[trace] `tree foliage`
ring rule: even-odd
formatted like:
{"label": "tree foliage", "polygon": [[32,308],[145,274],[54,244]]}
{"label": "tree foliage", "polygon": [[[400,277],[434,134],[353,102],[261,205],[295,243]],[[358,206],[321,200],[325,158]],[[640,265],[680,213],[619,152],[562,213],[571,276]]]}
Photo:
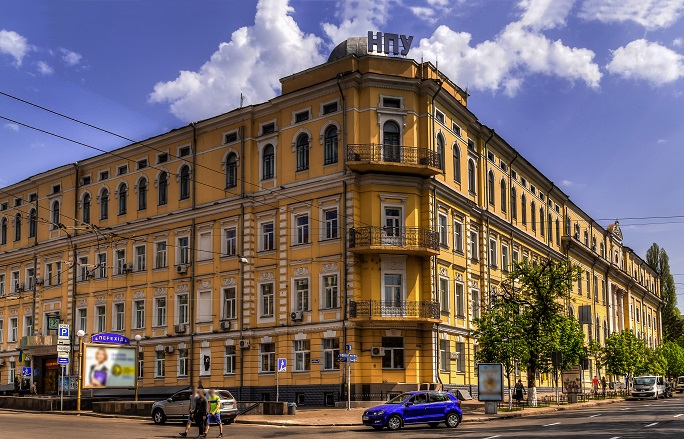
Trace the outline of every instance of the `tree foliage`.
{"label": "tree foliage", "polygon": [[684,349],[679,344],[672,342],[667,342],[658,348],[665,362],[665,375],[676,377],[684,375]]}
{"label": "tree foliage", "polygon": [[646,258],[647,262],[656,272],[660,278],[660,294],[663,304],[661,311],[663,332],[663,341],[681,341],[684,328],[684,320],[677,306],[677,298],[674,278],[670,271],[669,258],[666,251],[655,243],[653,243],[646,253]]}
{"label": "tree foliage", "polygon": [[514,371],[516,362],[526,363],[526,351],[524,347],[524,335],[521,331],[522,327],[517,306],[510,303],[500,302],[484,311],[480,318],[473,320],[476,328],[473,332],[474,337],[478,340],[479,350],[476,357],[476,361],[483,362],[502,363],[507,375]]}
{"label": "tree foliage", "polygon": [[615,332],[611,334],[606,338],[603,350],[603,359],[607,372],[613,375],[621,375],[634,376],[643,368],[645,349],[644,341],[640,339],[630,330],[624,330],[619,332]]}

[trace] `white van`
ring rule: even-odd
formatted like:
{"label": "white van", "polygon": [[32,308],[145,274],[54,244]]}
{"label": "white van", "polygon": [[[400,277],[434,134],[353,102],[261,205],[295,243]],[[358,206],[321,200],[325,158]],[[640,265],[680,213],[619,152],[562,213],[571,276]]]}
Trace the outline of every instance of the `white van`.
{"label": "white van", "polygon": [[665,398],[665,379],[661,376],[642,376],[634,378],[633,384],[634,384],[631,394],[632,397],[637,398],[651,398],[656,399],[661,398]]}
{"label": "white van", "polygon": [[675,390],[679,393],[680,393],[684,392],[684,376],[681,376],[677,378],[675,382]]}

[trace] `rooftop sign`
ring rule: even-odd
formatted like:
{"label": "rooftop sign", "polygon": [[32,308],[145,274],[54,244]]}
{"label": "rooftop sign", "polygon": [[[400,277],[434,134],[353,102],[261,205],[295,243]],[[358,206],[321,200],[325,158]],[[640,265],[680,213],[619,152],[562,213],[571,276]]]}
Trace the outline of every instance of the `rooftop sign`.
{"label": "rooftop sign", "polygon": [[113,344],[130,345],[130,340],[126,337],[118,334],[106,333],[99,333],[101,334],[96,334],[92,336],[92,343],[104,343]]}
{"label": "rooftop sign", "polygon": [[[387,33],[368,31],[368,53],[377,52],[383,53],[387,55],[397,55],[406,56],[411,47],[414,36],[401,35],[392,33]],[[401,43],[401,51],[400,48],[400,41]]]}

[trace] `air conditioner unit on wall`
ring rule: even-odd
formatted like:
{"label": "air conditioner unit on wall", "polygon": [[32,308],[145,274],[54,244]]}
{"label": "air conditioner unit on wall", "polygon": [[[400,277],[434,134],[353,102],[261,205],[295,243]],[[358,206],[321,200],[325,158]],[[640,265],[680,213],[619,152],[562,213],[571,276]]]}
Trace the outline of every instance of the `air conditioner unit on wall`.
{"label": "air conditioner unit on wall", "polygon": [[382,347],[371,347],[371,356],[374,357],[383,357],[385,354],[385,349]]}
{"label": "air conditioner unit on wall", "polygon": [[172,354],[174,351],[174,347],[172,346],[167,346],[164,348],[164,352],[168,354]]}
{"label": "air conditioner unit on wall", "polygon": [[185,324],[179,324],[174,326],[174,331],[177,333],[185,333],[187,329]]}
{"label": "air conditioner unit on wall", "polygon": [[183,265],[177,265],[176,268],[177,274],[187,274],[188,270],[188,267],[189,266],[181,264]]}
{"label": "air conditioner unit on wall", "polygon": [[303,312],[301,311],[295,311],[291,313],[291,317],[290,315],[292,321],[302,321],[303,319]]}
{"label": "air conditioner unit on wall", "polygon": [[130,263],[124,263],[122,267],[122,271],[125,273],[134,271],[133,270],[133,265]]}
{"label": "air conditioner unit on wall", "polygon": [[241,349],[249,349],[250,347],[250,341],[246,339],[243,339],[239,341],[239,345]]}
{"label": "air conditioner unit on wall", "polygon": [[230,321],[221,321],[220,324],[220,328],[223,330],[229,330],[231,326],[231,325]]}

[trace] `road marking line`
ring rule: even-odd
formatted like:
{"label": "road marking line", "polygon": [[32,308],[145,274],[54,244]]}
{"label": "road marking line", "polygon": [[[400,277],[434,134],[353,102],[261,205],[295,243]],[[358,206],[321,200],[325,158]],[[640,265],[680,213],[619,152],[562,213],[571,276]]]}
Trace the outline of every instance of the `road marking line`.
{"label": "road marking line", "polygon": [[684,416],[684,414],[677,414],[679,415],[674,415],[675,418],[682,417],[680,416]]}
{"label": "road marking line", "polygon": [[544,425],[542,426],[545,427],[559,425],[560,423],[561,422],[557,422],[553,423]]}
{"label": "road marking line", "polygon": [[590,416],[588,417],[590,418],[592,418],[597,417],[602,415],[600,414],[595,414]]}
{"label": "road marking line", "polygon": [[496,436],[491,436],[483,439],[492,439],[502,437],[499,435],[494,435]]}
{"label": "road marking line", "polygon": [[620,411],[625,411],[630,409],[628,408],[624,408],[620,409]]}
{"label": "road marking line", "polygon": [[610,438],[611,439],[621,439],[619,438],[621,437],[618,436]]}
{"label": "road marking line", "polygon": [[656,422],[649,424],[644,427],[646,428],[651,427],[657,425],[658,423],[659,422]]}

